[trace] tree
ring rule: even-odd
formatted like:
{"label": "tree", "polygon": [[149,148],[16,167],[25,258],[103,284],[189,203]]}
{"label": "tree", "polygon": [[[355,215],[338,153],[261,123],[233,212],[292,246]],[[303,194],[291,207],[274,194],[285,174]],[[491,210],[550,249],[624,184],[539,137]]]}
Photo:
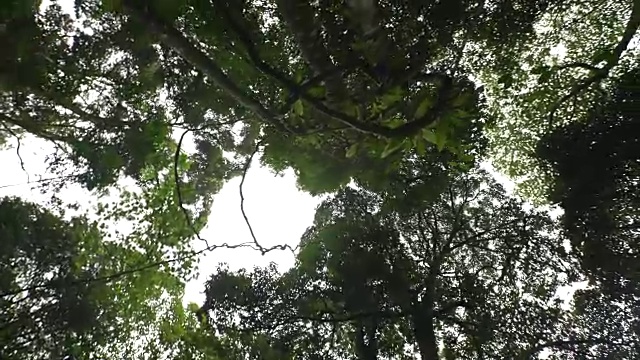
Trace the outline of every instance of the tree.
{"label": "tree", "polygon": [[[574,256],[566,251],[551,220],[544,214],[534,210],[523,210],[520,202],[505,195],[504,190],[482,171],[474,171],[468,174],[454,175],[442,193],[427,201],[404,208],[387,206],[386,198],[363,190],[346,188],[320,205],[314,224],[303,236],[296,267],[281,275],[274,268],[235,273],[222,269],[207,282],[207,300],[201,310],[206,312],[217,331],[247,334],[247,349],[254,349],[259,338],[261,354],[274,353],[274,358],[329,359],[352,357],[360,359],[389,358],[453,359],[498,358],[528,359],[548,350],[558,358],[600,358],[598,354],[628,354],[628,343],[621,345],[619,329],[595,332],[593,326],[562,307],[555,291],[579,277]],[[597,325],[607,322],[600,316]]]}
{"label": "tree", "polygon": [[[187,201],[187,196],[196,188],[184,183],[185,203],[192,204],[190,208],[181,208],[175,186],[174,173],[164,171],[147,171],[138,190],[122,190],[114,202],[99,201],[90,219],[86,216],[69,217],[17,199],[5,198],[0,204],[0,230],[3,241],[0,262],[0,358],[5,359],[47,359],[68,356],[85,359],[115,358],[137,359],[144,354],[160,360],[172,345],[158,342],[157,337],[169,331],[162,326],[164,319],[180,316],[185,282],[192,278],[198,254],[190,241],[204,224],[210,205]],[[178,169],[189,166],[184,156]],[[207,245],[207,251],[222,245]],[[54,202],[54,208],[64,209]]]}
{"label": "tree", "polygon": [[614,2],[596,0],[592,1],[566,1],[561,5],[550,8],[536,23],[536,31],[512,46],[499,56],[491,58],[481,51],[472,50],[467,59],[470,66],[479,71],[478,75],[486,89],[489,102],[489,112],[497,118],[486,132],[491,144],[488,151],[494,166],[519,184],[518,189],[522,195],[537,202],[545,202],[545,189],[552,181],[549,175],[544,174],[534,154],[537,142],[547,134],[568,124],[581,121],[594,105],[606,98],[606,89],[614,84],[638,64],[637,30],[640,25],[640,2],[631,0]]}
{"label": "tree", "polygon": [[[621,77],[635,65],[639,2],[566,1],[392,1],[382,0],[314,1],[288,0],[264,1],[74,1],[73,13],[65,13],[56,1],[42,10],[40,1],[9,0],[0,5],[0,143],[36,135],[57,147],[47,164],[100,195],[119,189],[120,201],[96,206],[95,221],[83,215],[66,221],[63,214],[11,199],[1,202],[10,238],[2,264],[16,262],[20,267],[0,267],[2,314],[2,358],[77,356],[88,358],[213,359],[376,359],[535,358],[546,352],[551,358],[638,358],[639,352],[635,254],[637,162],[634,120],[637,72]],[[314,194],[331,193],[301,241],[295,267],[281,274],[274,267],[235,272],[221,267],[206,284],[207,301],[199,308],[181,305],[182,288],[201,252],[216,249],[197,233],[205,224],[212,197],[227,179],[245,172],[256,155],[275,172],[294,168],[300,187]],[[512,177],[532,175],[533,146],[541,139],[538,155],[549,164],[547,176],[525,179],[522,189],[534,199],[555,176],[555,198],[565,209],[563,234],[548,216],[509,196],[477,164],[488,153]],[[566,311],[555,293],[585,276],[589,282]],[[584,153],[595,157],[600,181],[587,184]],[[68,315],[74,305],[92,315],[89,322],[74,323]],[[136,189],[121,189],[114,185],[124,177],[134,178]],[[550,50],[561,43],[567,51],[562,59]],[[194,251],[193,238],[204,242],[204,250]],[[600,262],[593,254],[606,254],[611,263]],[[116,232],[123,223],[132,228],[126,234]]]}
{"label": "tree", "polygon": [[[151,48],[132,43],[132,34],[113,17],[103,13],[99,19],[92,19],[101,4],[95,2],[77,6],[76,18],[65,12],[55,3],[38,13],[38,1],[7,1],[0,7],[0,37],[5,49],[2,56],[0,81],[2,101],[0,115],[3,137],[33,135],[51,141],[58,150],[49,157],[52,170],[62,172],[74,167],[71,178],[92,189],[111,185],[124,175],[140,180],[143,173],[159,163],[168,164],[176,149],[172,132],[204,126],[204,121],[194,125],[172,113],[172,108],[162,102],[161,89],[169,90],[173,85],[169,79],[166,85],[160,74],[151,70],[157,55]],[[233,143],[228,132],[203,132],[195,139],[197,151],[190,160],[195,163],[190,172],[193,178],[225,180],[237,167],[222,156],[221,143]],[[76,19],[81,16],[88,20],[83,23]]]}
{"label": "tree", "polygon": [[565,125],[543,138],[538,149],[538,155],[554,177],[555,181],[550,193],[550,200],[561,205],[564,210],[563,223],[575,249],[582,254],[584,268],[606,284],[614,294],[637,294],[639,246],[637,239],[640,201],[638,187],[640,143],[637,136],[640,102],[640,69],[636,68],[622,77],[602,104],[594,105],[584,122]]}
{"label": "tree", "polygon": [[0,204],[3,243],[1,255],[2,292],[49,283],[50,287],[36,288],[29,292],[0,297],[2,308],[0,338],[1,345],[0,356],[7,359],[20,359],[29,356],[44,358],[51,356],[60,358],[65,355],[70,345],[77,345],[85,351],[91,344],[103,344],[104,334],[98,323],[100,310],[90,294],[99,291],[99,287],[81,283],[75,286],[71,286],[76,280],[100,269],[82,267],[77,260],[80,254],[80,237],[95,235],[79,221],[67,223],[32,204],[24,203],[17,199],[4,198]]}
{"label": "tree", "polygon": [[[54,4],[41,14],[35,12],[36,2],[9,1],[3,7],[3,36],[8,45],[3,60],[3,121],[7,134],[26,132],[51,140],[69,155],[57,157],[88,168],[88,176],[83,180],[89,187],[112,183],[120,174],[136,176],[153,158],[165,156],[172,131],[180,127],[191,132],[204,147],[247,155],[258,141],[264,148],[263,161],[277,170],[292,167],[298,172],[301,186],[313,192],[331,191],[355,178],[393,169],[401,150],[415,148],[420,152],[450,151],[458,162],[466,163],[474,152],[476,136],[489,117],[483,111],[482,90],[470,80],[470,73],[458,64],[467,43],[475,44],[488,54],[499,50],[494,45],[531,31],[534,23],[553,2],[498,2],[494,8],[463,0],[443,3],[413,2],[404,4],[382,1],[312,3],[284,0],[266,3],[226,1],[154,2],[117,1],[75,3],[75,21]],[[231,130],[235,123],[243,129],[239,139]],[[21,36],[12,37],[19,27]]]}

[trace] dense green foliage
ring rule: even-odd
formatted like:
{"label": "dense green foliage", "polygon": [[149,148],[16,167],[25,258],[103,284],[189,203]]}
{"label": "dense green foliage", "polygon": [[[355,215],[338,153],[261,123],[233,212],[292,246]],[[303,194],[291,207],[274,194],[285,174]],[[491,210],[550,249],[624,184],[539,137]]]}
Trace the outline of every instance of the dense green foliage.
{"label": "dense green foliage", "polygon": [[[638,251],[640,73],[638,59],[640,0],[497,1],[279,0],[197,0],[165,1],[105,0],[67,1],[5,0],[0,5],[0,145],[20,147],[36,136],[55,147],[46,160],[47,170],[64,176],[50,190],[54,201],[45,206],[8,196],[0,201],[0,359],[422,359],[640,359],[640,313]],[[200,254],[226,245],[206,243],[197,233],[206,225],[214,196],[228,179],[245,174],[254,156],[276,173],[293,168],[300,190],[325,195],[313,223],[301,237],[293,268],[278,271],[275,266],[236,271],[220,265],[205,284],[206,302],[183,306],[184,285],[193,279]],[[89,190],[92,198],[71,216],[55,192],[71,180]],[[485,165],[491,164],[515,182],[519,198],[507,193]],[[530,204],[546,204],[562,208],[559,220]],[[286,247],[263,249],[254,237],[249,245],[263,252]]]}
{"label": "dense green foliage", "polygon": [[[554,236],[553,223],[545,213],[523,210],[521,203],[506,196],[503,189],[481,170],[467,174],[454,176],[440,196],[419,206],[387,206],[383,197],[348,187],[320,205],[314,225],[303,236],[296,266],[283,275],[268,268],[236,273],[221,268],[207,284],[207,300],[202,309],[210,312],[210,320],[219,332],[241,333],[250,337],[240,347],[254,359],[335,359],[416,358],[428,359],[527,358],[550,348],[558,358],[600,359],[604,357],[635,358],[640,340],[633,330],[609,329],[607,316],[568,312],[555,292],[577,278],[576,260]],[[623,328],[631,323],[627,318],[619,325]]]}
{"label": "dense green foliage", "polygon": [[[165,303],[181,297],[179,272],[167,266],[148,267],[146,262],[161,260],[161,256],[149,251],[136,250],[135,245],[144,246],[144,242],[133,243],[134,237],[127,237],[128,242],[106,241],[106,236],[96,225],[83,218],[76,218],[66,221],[34,204],[24,203],[17,199],[5,198],[0,204],[0,216],[2,243],[0,274],[2,281],[0,328],[0,358],[5,359],[45,359],[75,356],[86,359],[125,355],[125,346],[149,346],[130,336],[134,331],[142,333],[153,330],[157,315],[167,310]],[[130,272],[127,276],[117,276],[124,272]],[[133,268],[141,269],[132,273]]]}
{"label": "dense green foliage", "polygon": [[569,124],[550,133],[539,145],[539,156],[549,164],[556,176],[556,181],[552,193],[553,200],[559,202],[565,211],[564,224],[575,249],[582,252],[586,267],[606,280],[612,291],[637,294],[636,283],[640,269],[637,264],[640,259],[638,236],[638,226],[640,202],[639,182],[640,140],[638,136],[640,113],[640,70],[636,69],[624,75],[604,102],[592,108],[588,117],[582,122]]}

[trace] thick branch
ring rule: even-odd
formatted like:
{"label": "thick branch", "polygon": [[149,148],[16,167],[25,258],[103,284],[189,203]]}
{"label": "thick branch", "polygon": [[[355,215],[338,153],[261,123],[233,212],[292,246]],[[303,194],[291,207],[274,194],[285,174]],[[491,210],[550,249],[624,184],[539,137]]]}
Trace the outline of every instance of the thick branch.
{"label": "thick branch", "polygon": [[[256,99],[247,94],[232,80],[228,77],[215,61],[195,46],[175,28],[164,23],[145,10],[141,9],[131,0],[125,2],[125,9],[148,26],[150,30],[159,36],[164,44],[175,51],[210,78],[215,85],[223,89],[241,105],[255,113],[259,118],[286,133],[295,133],[303,136],[305,132],[295,131],[289,128],[283,123],[278,115],[264,106]],[[448,104],[452,88],[452,79],[443,73],[436,76],[441,79],[441,86],[436,106],[424,117],[407,123],[397,128],[390,128],[373,123],[360,121],[337,110],[333,109],[304,93],[300,93],[300,98],[308,102],[320,112],[357,131],[385,138],[395,138],[412,136],[425,127],[430,125],[436,121]],[[328,88],[332,77],[339,77],[339,72],[335,71],[335,66],[325,64],[316,68],[319,73],[328,75]],[[280,0],[280,6],[284,6],[283,13],[299,9],[310,11],[305,6],[291,0]],[[298,86],[283,76],[280,80],[289,84],[290,90],[296,91]],[[294,22],[305,22],[299,13],[290,20]],[[273,75],[278,74],[271,67],[268,71]],[[306,48],[308,44],[299,44],[302,49]],[[266,69],[266,63],[262,62],[260,66]],[[308,32],[303,36],[311,36]]]}
{"label": "thick branch", "polygon": [[124,8],[132,15],[142,22],[154,33],[159,36],[164,44],[175,51],[194,66],[207,75],[207,77],[228,94],[241,105],[247,108],[253,112],[264,121],[274,126],[284,132],[291,132],[284,124],[279,121],[276,115],[266,108],[256,99],[247,94],[232,80],[228,77],[215,61],[194,45],[175,28],[167,25],[147,11],[139,8],[139,4],[132,0],[123,1]]}
{"label": "thick branch", "polygon": [[[329,53],[322,43],[322,38],[316,19],[314,12],[310,4],[304,0],[278,0],[277,5],[284,20],[293,34],[296,41],[299,47],[303,57],[308,63],[315,75],[324,74],[334,74],[336,67],[332,61]],[[338,74],[327,77],[324,81],[327,88],[327,97],[332,102],[341,102],[346,94],[346,88]]]}

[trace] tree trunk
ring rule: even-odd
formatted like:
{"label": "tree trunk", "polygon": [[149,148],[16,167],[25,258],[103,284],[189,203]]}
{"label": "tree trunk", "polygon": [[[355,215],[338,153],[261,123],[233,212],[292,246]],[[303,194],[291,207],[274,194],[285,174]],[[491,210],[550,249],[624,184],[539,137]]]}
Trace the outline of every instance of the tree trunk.
{"label": "tree trunk", "polygon": [[419,311],[411,318],[413,325],[414,335],[418,344],[420,355],[422,360],[439,360],[438,349],[433,322],[433,313],[431,309],[427,311]]}

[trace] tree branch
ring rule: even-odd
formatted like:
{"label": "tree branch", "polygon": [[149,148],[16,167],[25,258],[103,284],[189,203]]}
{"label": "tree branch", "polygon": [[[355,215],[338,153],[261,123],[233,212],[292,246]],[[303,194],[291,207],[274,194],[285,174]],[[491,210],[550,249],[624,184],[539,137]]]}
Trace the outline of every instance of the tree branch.
{"label": "tree branch", "polygon": [[254,157],[257,152],[262,144],[260,141],[256,145],[254,150],[248,158],[243,169],[243,172],[239,186],[240,202],[240,209],[251,236],[254,244],[261,253],[262,256],[269,252],[276,249],[283,250],[288,249],[294,254],[296,250],[287,244],[281,245],[275,245],[269,248],[264,248],[258,241],[256,237],[250,222],[244,208],[244,202],[245,200],[243,192],[243,188],[247,173],[250,167]]}
{"label": "tree branch", "polygon": [[252,111],[264,121],[282,131],[286,133],[291,133],[292,131],[279,121],[276,115],[266,108],[256,99],[245,93],[235,82],[230,79],[214,60],[213,60],[201,50],[196,47],[175,28],[166,24],[148,11],[148,9],[141,9],[139,4],[135,1],[131,0],[124,0],[123,5],[126,11],[146,25],[151,31],[159,36],[165,45],[176,52],[186,60],[201,71],[219,87],[222,89],[241,105]]}
{"label": "tree branch", "polygon": [[[281,83],[291,95],[279,112],[279,114],[284,114],[289,111],[293,104],[312,87],[321,83],[333,77],[340,76],[346,69],[345,67],[333,66],[323,72],[318,73],[310,79],[299,85],[284,73],[278,70],[263,60],[250,35],[233,15],[225,7],[222,12],[230,27],[236,34],[243,45],[252,63],[261,71]],[[313,106],[316,106],[317,101],[307,95],[303,97]]]}
{"label": "tree branch", "polygon": [[[263,106],[258,100],[248,95],[234,82],[228,77],[215,61],[195,46],[182,34],[174,27],[164,23],[148,11],[140,8],[131,0],[125,0],[123,4],[126,10],[145,24],[151,31],[160,36],[162,42],[168,47],[172,49],[211,79],[215,85],[224,90],[241,105],[249,109],[265,122],[272,125],[282,132],[300,135],[304,135],[304,131],[290,129],[277,114]],[[452,79],[440,73],[441,85],[436,106],[424,117],[404,124],[395,128],[391,128],[373,123],[364,122],[329,107],[305,93],[299,93],[300,98],[308,102],[320,112],[357,131],[385,138],[409,137],[437,120],[448,103],[452,88]],[[296,0],[278,0],[285,17],[297,25],[306,26],[305,21],[301,15],[306,11],[311,11],[309,5],[300,3]],[[336,74],[335,66],[331,65],[316,63],[316,74],[332,74],[325,81],[329,89]],[[316,51],[314,47],[303,42],[298,44],[304,51]],[[321,51],[316,55],[308,54],[313,59],[317,60],[324,56]],[[301,32],[296,36],[306,39],[310,34]],[[297,85],[291,82],[290,89],[297,89]],[[296,15],[293,10],[299,10],[304,11]],[[265,68],[267,64],[263,62],[261,66]],[[281,80],[289,82],[284,76]],[[272,75],[278,74],[272,70]]]}
{"label": "tree branch", "polygon": [[21,168],[26,175],[27,177],[27,183],[30,183],[30,176],[25,167],[25,164],[22,157],[20,152],[21,146],[21,140],[19,136],[9,127],[4,123],[2,123],[2,125],[5,129],[9,133],[16,138],[17,144],[16,149],[16,153],[20,163]]}
{"label": "tree branch", "polygon": [[564,103],[572,98],[576,97],[593,85],[601,81],[607,77],[612,69],[618,64],[622,55],[635,35],[640,25],[640,0],[634,0],[631,15],[626,25],[620,41],[613,50],[610,58],[602,68],[598,68],[592,65],[581,63],[573,63],[564,66],[582,67],[590,70],[593,74],[588,78],[575,85],[570,92],[565,95],[552,106],[549,113],[548,122],[549,127],[553,126],[555,114],[562,105]]}
{"label": "tree branch", "polygon": [[543,343],[535,346],[527,350],[522,356],[522,360],[533,359],[534,355],[547,348],[559,348],[568,346],[581,345],[586,345],[609,344],[614,342],[605,338],[595,338],[593,339],[586,339],[566,340],[562,340]]}
{"label": "tree branch", "polygon": [[[308,63],[315,75],[324,74],[334,74],[336,66],[332,61],[329,52],[322,43],[322,37],[320,33],[320,29],[316,26],[317,21],[313,10],[310,4],[305,0],[278,0],[276,3],[285,22],[293,34],[303,57]],[[330,102],[341,102],[347,94],[346,88],[338,74],[327,77],[324,81],[327,88],[327,96]]]}
{"label": "tree branch", "polygon": [[181,183],[179,171],[179,162],[181,151],[182,144],[185,136],[192,130],[187,128],[181,135],[177,144],[176,150],[174,156],[174,178],[178,203],[179,206],[184,214],[185,220],[197,239],[205,243],[205,247],[209,248],[210,246],[207,240],[202,238],[199,231],[195,227],[191,219],[189,212],[184,205],[183,200],[181,187]]}

